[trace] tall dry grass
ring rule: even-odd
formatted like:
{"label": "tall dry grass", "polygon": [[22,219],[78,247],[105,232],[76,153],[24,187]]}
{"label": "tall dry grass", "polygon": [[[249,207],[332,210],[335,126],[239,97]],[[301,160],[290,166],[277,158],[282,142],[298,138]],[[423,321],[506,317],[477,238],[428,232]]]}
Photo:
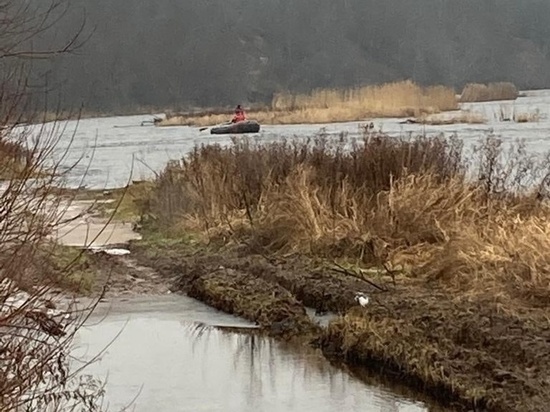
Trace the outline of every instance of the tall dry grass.
{"label": "tall dry grass", "polygon": [[502,100],[515,100],[519,95],[519,91],[513,83],[507,82],[497,82],[488,84],[470,83],[465,85],[462,91],[460,98],[460,102],[478,102]]}
{"label": "tall dry grass", "polygon": [[452,289],[484,294],[491,293],[542,304],[550,303],[550,228],[547,198],[550,169],[549,157],[539,158],[528,154],[521,143],[505,150],[498,139],[489,136],[477,146],[472,162],[464,161],[461,141],[455,138],[432,137],[392,138],[368,133],[361,142],[342,138],[336,142],[323,135],[304,141],[287,141],[265,144],[247,140],[235,140],[231,147],[207,146],[197,147],[186,159],[170,164],[158,178],[150,197],[142,205],[144,219],[151,229],[173,232],[202,229],[211,237],[217,235],[246,237],[247,242],[275,252],[299,252],[334,258],[350,259],[363,266],[383,266],[404,271],[409,277],[438,282]]}
{"label": "tall dry grass", "polygon": [[[452,175],[460,165],[461,143],[457,140],[418,138],[412,141],[387,139],[382,135],[370,134],[362,141],[348,140],[343,134],[338,141],[332,141],[328,136],[321,134],[310,139],[296,140],[283,140],[277,143],[265,144],[258,140],[240,139],[235,138],[231,147],[226,148],[216,145],[197,146],[188,156],[180,161],[173,161],[159,176],[153,193],[143,206],[143,210],[150,210],[160,227],[171,227],[178,217],[191,212],[200,211],[209,226],[216,226],[227,213],[247,208],[255,213],[269,187],[282,184],[301,165],[312,167],[319,172],[316,176],[318,185],[331,188],[339,185],[342,180],[350,181],[361,192],[370,195],[389,189],[392,179],[399,179],[406,171],[419,172],[436,167],[447,175]],[[453,161],[448,161],[447,153],[452,153]]]}
{"label": "tall dry grass", "polygon": [[[417,116],[456,109],[458,104],[455,92],[452,88],[441,86],[422,87],[410,81],[402,81],[387,84],[367,86],[344,90],[316,90],[309,94],[280,93],[274,96],[270,109],[253,110],[248,113],[249,117],[254,119],[263,124],[327,123],[364,120],[370,117],[396,117]],[[231,113],[208,114],[184,116],[174,116],[161,122],[160,125],[178,125],[209,126],[229,121]]]}
{"label": "tall dry grass", "polygon": [[274,96],[271,109],[292,111],[297,110],[341,108],[361,110],[365,113],[383,113],[388,116],[397,116],[410,113],[414,115],[416,111],[434,112],[452,110],[458,108],[455,93],[452,88],[441,86],[422,87],[411,81],[402,81],[387,84],[367,86],[345,90],[317,90],[305,95],[297,95],[289,93],[280,93]]}

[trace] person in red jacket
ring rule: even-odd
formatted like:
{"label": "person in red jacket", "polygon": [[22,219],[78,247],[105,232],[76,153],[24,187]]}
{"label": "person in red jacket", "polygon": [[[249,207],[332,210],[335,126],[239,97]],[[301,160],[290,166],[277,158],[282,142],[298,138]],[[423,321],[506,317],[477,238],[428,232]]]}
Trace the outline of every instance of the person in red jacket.
{"label": "person in red jacket", "polygon": [[234,123],[247,120],[246,119],[246,117],[245,113],[240,104],[238,104],[235,110],[235,114],[231,122],[232,123]]}

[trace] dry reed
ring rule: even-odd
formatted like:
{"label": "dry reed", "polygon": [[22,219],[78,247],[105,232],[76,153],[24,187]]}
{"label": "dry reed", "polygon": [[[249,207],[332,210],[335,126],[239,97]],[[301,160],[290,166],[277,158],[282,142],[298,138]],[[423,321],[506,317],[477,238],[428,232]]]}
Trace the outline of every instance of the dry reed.
{"label": "dry reed", "polygon": [[513,116],[513,120],[517,123],[523,123],[536,122],[540,121],[541,117],[540,110],[539,111],[538,109],[533,112],[515,112]]}
{"label": "dry reed", "polygon": [[519,92],[514,84],[507,82],[498,82],[496,83],[490,83],[486,85],[485,84],[471,83],[464,86],[460,98],[460,102],[478,102],[504,100],[514,100],[519,96]]}
{"label": "dry reed", "polygon": [[221,231],[246,237],[272,251],[295,251],[329,257],[344,244],[345,256],[367,266],[384,265],[404,270],[412,277],[435,280],[450,288],[475,293],[496,293],[533,302],[550,302],[549,268],[550,228],[547,217],[550,211],[546,203],[550,165],[547,158],[537,158],[526,153],[521,143],[505,151],[497,138],[489,137],[476,148],[474,166],[469,167],[462,157],[462,144],[458,139],[437,137],[392,138],[368,133],[362,141],[347,140],[344,136],[334,142],[323,135],[303,141],[285,141],[267,144],[236,139],[231,147],[207,146],[197,147],[186,159],[170,164],[159,177],[142,211],[145,222],[156,229],[171,231],[203,228],[210,237]]}
{"label": "dry reed", "polygon": [[[331,123],[335,122],[358,121],[373,117],[397,117],[414,116],[457,109],[458,105],[454,89],[443,86],[422,87],[410,81],[402,81],[380,85],[368,86],[345,90],[316,90],[309,94],[299,95],[288,93],[280,93],[274,96],[270,109],[254,110],[248,113],[249,117],[263,124]],[[231,113],[174,116],[161,122],[163,126],[175,125],[208,126],[225,122],[230,119]]]}

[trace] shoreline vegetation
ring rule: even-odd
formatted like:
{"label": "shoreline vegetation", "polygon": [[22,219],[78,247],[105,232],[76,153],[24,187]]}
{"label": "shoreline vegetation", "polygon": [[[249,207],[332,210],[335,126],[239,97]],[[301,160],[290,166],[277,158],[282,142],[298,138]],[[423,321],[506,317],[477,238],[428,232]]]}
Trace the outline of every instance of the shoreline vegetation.
{"label": "shoreline vegetation", "polygon": [[[278,93],[273,98],[270,106],[254,105],[248,111],[248,116],[262,124],[301,124],[332,123],[352,121],[363,121],[372,118],[395,117],[399,118],[410,117],[417,118],[419,123],[424,122],[431,115],[458,110],[460,103],[502,100],[514,100],[520,95],[513,83],[467,84],[459,97],[453,88],[445,86],[421,86],[411,81],[403,81],[344,90],[316,90],[309,94]],[[226,122],[232,115],[232,109],[224,110],[205,110],[193,113],[169,114],[157,126],[210,126]],[[454,122],[479,123],[484,121],[480,115],[457,115]]]}
{"label": "shoreline vegetation", "polygon": [[[545,411],[549,402],[550,336],[547,309],[550,302],[549,267],[550,233],[547,177],[550,173],[548,158],[528,155],[520,142],[505,150],[500,141],[490,135],[479,142],[470,163],[464,159],[462,143],[458,138],[429,137],[391,138],[367,131],[362,141],[349,140],[343,135],[338,142],[321,135],[303,140],[287,140],[265,144],[247,139],[235,139],[230,147],[214,145],[196,147],[184,160],[171,162],[157,178],[140,189],[129,190],[144,240],[132,242],[131,251],[140,264],[152,267],[167,278],[176,278],[176,288],[219,309],[255,321],[273,336],[301,341],[321,349],[327,357],[370,368],[379,369],[448,405],[492,411]],[[305,307],[340,315],[325,329],[318,328],[306,316]],[[353,299],[358,290],[372,297],[368,306],[362,309]]]}
{"label": "shoreline vegetation", "polygon": [[[507,82],[498,82],[485,84],[473,83],[466,84],[458,96],[454,88],[440,85],[430,86],[421,86],[409,80],[376,85],[372,85],[351,89],[320,89],[307,94],[295,94],[284,92],[275,94],[270,104],[252,103],[247,111],[249,117],[263,124],[315,124],[363,121],[373,118],[413,118],[415,123],[433,125],[464,123],[475,124],[488,121],[483,115],[466,110],[440,119],[438,115],[459,110],[462,103],[514,100],[521,96],[514,84]],[[28,118],[22,115],[16,124],[32,124],[106,117],[140,115],[165,113],[167,117],[148,122],[161,127],[174,126],[191,126],[202,127],[225,123],[233,114],[233,108],[196,108],[183,112],[170,108],[138,107],[110,112],[80,110],[47,112],[38,118],[34,115]],[[526,113],[512,119],[517,122],[529,122],[536,121],[536,115]]]}

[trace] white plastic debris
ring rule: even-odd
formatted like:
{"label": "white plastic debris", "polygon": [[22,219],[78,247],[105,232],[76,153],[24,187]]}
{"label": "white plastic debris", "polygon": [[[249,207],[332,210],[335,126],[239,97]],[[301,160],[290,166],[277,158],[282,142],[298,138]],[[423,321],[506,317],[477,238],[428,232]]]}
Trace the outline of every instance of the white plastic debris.
{"label": "white plastic debris", "polygon": [[364,307],[368,305],[370,300],[368,296],[363,293],[360,292],[356,294],[355,299],[362,307]]}
{"label": "white plastic debris", "polygon": [[126,249],[116,248],[112,248],[114,249],[104,249],[103,252],[107,254],[117,256],[121,256],[130,254],[130,251]]}
{"label": "white plastic debris", "polygon": [[103,252],[104,253],[115,256],[120,256],[127,255],[131,253],[129,250],[120,248],[108,248],[96,246],[92,246],[88,248],[88,249],[95,253]]}

